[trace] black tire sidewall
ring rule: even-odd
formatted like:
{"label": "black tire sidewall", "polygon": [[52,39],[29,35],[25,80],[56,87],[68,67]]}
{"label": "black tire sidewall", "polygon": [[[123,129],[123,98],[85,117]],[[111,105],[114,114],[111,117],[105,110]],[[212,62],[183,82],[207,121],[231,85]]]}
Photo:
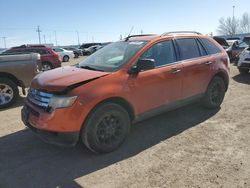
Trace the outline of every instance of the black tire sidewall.
{"label": "black tire sidewall", "polygon": [[240,69],[239,67],[238,71],[239,69],[240,74],[245,74],[249,73],[249,70],[247,69]]}
{"label": "black tire sidewall", "polygon": [[[213,78],[209,84],[209,85],[204,98],[204,103],[205,107],[212,109],[212,108],[216,108],[220,107],[220,106],[224,99],[226,89],[224,88],[226,88],[224,80],[220,77],[217,76]],[[221,100],[216,104],[211,101],[211,92],[213,88],[216,84],[219,84],[221,88]]]}
{"label": "black tire sidewall", "polygon": [[10,106],[15,102],[19,94],[18,88],[16,84],[11,80],[7,78],[0,78],[0,83],[5,84],[12,88],[13,92],[13,96],[12,100],[8,103],[3,105],[0,105],[0,109],[9,107]]}
{"label": "black tire sidewall", "polygon": [[[42,70],[44,65],[48,65],[50,68],[50,70],[54,68],[52,67],[51,63],[46,62],[42,64]],[[44,69],[44,71],[45,71],[45,70]]]}
{"label": "black tire sidewall", "polygon": [[[113,103],[105,103],[96,107],[90,114],[83,126],[82,135],[81,133],[83,143],[92,151],[96,152],[97,153],[105,153],[113,151],[119,147],[125,140],[130,130],[130,120],[128,112],[122,107],[120,105]],[[120,141],[117,143],[109,147],[104,146],[98,143],[96,135],[97,126],[100,121],[104,115],[108,112],[110,112],[113,111],[120,116],[121,120],[123,123],[123,129]]]}
{"label": "black tire sidewall", "polygon": [[64,57],[63,55],[63,60],[64,62],[68,62],[69,60],[69,56],[65,55]]}

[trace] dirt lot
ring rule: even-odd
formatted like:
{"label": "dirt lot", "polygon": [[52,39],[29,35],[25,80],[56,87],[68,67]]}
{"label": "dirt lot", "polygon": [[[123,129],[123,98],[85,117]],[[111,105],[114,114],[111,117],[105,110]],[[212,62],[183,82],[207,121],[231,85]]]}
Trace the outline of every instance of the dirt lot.
{"label": "dirt lot", "polygon": [[20,119],[20,110],[25,98],[20,98],[16,106],[9,109],[0,111],[0,188],[68,188],[91,187],[172,187],[250,187],[250,75],[240,76],[236,68],[232,66],[230,86],[220,110],[206,110],[196,104],[149,119],[133,126],[131,134],[124,145],[118,150],[112,153],[103,155],[95,155],[79,144],[74,148],[61,148],[44,143],[24,127]]}

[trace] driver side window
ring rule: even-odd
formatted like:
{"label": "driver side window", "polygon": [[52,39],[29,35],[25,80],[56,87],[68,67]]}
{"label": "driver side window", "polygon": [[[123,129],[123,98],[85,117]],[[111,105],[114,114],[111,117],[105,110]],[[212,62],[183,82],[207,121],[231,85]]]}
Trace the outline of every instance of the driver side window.
{"label": "driver side window", "polygon": [[166,41],[160,42],[156,44],[151,47],[145,52],[144,53],[140,58],[143,59],[153,59],[155,62],[155,66],[158,67],[173,63],[176,61],[175,51],[174,48],[173,43],[170,39],[169,41]]}

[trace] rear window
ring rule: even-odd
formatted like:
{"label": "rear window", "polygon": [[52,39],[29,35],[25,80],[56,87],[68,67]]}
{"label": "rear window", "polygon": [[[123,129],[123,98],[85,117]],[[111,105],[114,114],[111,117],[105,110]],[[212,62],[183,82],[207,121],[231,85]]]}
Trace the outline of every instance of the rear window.
{"label": "rear window", "polygon": [[203,45],[207,51],[209,55],[219,53],[221,52],[220,48],[218,47],[213,43],[209,40],[204,38],[202,38],[200,39]]}
{"label": "rear window", "polygon": [[250,37],[246,37],[242,40],[249,45],[250,45]]}
{"label": "rear window", "polygon": [[180,51],[180,56],[181,60],[190,59],[195,58],[200,56],[200,54],[199,49],[197,43],[195,39],[177,39],[176,42],[179,47]]}

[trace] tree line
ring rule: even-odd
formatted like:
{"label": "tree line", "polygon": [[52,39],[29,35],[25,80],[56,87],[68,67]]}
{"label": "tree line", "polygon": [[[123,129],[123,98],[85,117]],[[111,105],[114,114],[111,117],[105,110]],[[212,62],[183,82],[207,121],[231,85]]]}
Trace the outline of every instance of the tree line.
{"label": "tree line", "polygon": [[250,17],[248,13],[244,13],[241,18],[236,18],[233,16],[234,17],[220,18],[219,21],[219,25],[217,29],[217,32],[222,35],[232,35],[246,33],[250,33]]}

